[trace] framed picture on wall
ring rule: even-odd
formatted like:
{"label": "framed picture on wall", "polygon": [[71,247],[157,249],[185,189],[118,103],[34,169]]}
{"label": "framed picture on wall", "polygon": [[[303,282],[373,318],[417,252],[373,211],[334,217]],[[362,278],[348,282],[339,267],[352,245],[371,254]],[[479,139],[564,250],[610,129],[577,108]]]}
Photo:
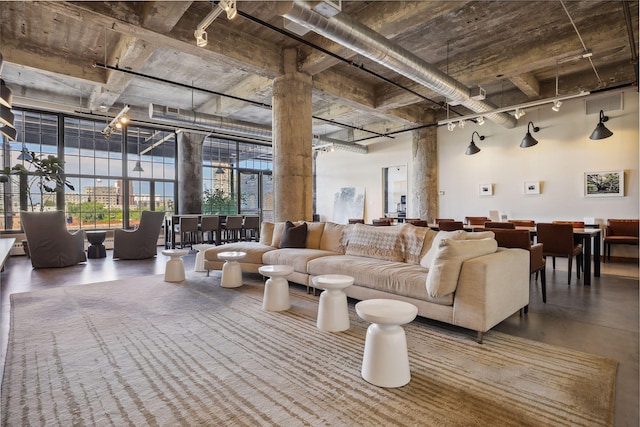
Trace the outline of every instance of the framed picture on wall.
{"label": "framed picture on wall", "polygon": [[584,191],[585,197],[624,197],[624,170],[619,170],[617,171],[588,172],[584,173]]}
{"label": "framed picture on wall", "polygon": [[480,184],[479,187],[479,195],[484,196],[488,196],[493,195],[493,193],[492,184]]}
{"label": "framed picture on wall", "polygon": [[539,181],[528,181],[524,183],[524,194],[531,195],[541,194],[540,193],[540,185]]}

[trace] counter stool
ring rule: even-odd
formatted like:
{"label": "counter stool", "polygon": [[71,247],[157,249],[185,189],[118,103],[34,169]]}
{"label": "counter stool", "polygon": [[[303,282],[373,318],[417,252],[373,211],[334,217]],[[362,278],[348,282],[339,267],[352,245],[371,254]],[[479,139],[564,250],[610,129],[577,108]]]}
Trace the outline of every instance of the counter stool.
{"label": "counter stool", "polygon": [[415,305],[398,300],[382,299],[371,299],[358,302],[355,306],[358,316],[364,320],[373,323],[367,328],[361,372],[362,377],[368,382],[377,386],[391,388],[405,386],[410,380],[410,372],[405,330],[400,326],[415,320],[418,310]]}

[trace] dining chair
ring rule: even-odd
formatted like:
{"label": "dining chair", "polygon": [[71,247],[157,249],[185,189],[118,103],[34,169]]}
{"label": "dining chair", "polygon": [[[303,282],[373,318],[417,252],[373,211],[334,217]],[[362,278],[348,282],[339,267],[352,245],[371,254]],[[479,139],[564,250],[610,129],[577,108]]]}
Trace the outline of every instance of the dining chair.
{"label": "dining chair", "polygon": [[484,217],[467,216],[466,218],[465,216],[465,220],[468,225],[474,226],[484,226],[485,221],[486,222],[490,222],[492,220],[491,219],[487,217],[482,216]]}
{"label": "dining chair", "polygon": [[464,230],[464,226],[463,222],[459,221],[442,221],[438,224],[439,226],[439,230],[444,231]]}
{"label": "dining chair", "polygon": [[536,224],[534,220],[508,220],[508,222],[512,223],[517,227],[535,227]]}
{"label": "dining chair", "polygon": [[193,248],[193,244],[198,242],[199,224],[199,220],[198,216],[180,216],[179,225],[180,223],[180,246],[184,249],[187,242],[191,248]]}
{"label": "dining chair", "polygon": [[248,215],[243,218],[242,235],[242,239],[246,241],[259,241],[259,235],[260,223],[259,216],[255,215]]}
{"label": "dining chair", "polygon": [[[519,248],[528,250],[530,255],[530,275],[535,274],[536,281],[539,273],[541,280],[541,287],[543,303],[546,303],[546,276],[545,271],[546,267],[546,263],[543,255],[545,246],[541,243],[531,244],[530,233],[528,230],[502,229],[497,228],[491,229],[486,228],[481,231],[492,231],[494,234],[499,247],[510,248]],[[524,310],[528,312],[528,305]]]}
{"label": "dining chair", "polygon": [[571,224],[546,223],[540,223],[536,225],[537,231],[537,242],[543,244],[543,255],[546,257],[551,255],[553,268],[555,271],[555,257],[564,257],[568,258],[568,284],[571,284],[571,273],[573,258],[576,257],[576,273],[578,280],[580,277],[580,271],[582,267],[582,257],[583,249],[582,244],[576,244],[574,238],[573,228]]}
{"label": "dining chair", "polygon": [[640,220],[636,219],[609,219],[607,222],[606,234],[604,238],[604,259],[611,261],[611,245],[622,244],[639,246],[639,232]]}
{"label": "dining chair", "polygon": [[393,222],[393,219],[389,218],[380,218],[378,219],[373,219],[372,221],[372,225],[375,226],[391,226]]}
{"label": "dining chair", "polygon": [[219,216],[215,215],[203,215],[201,218],[199,230],[201,234],[201,240],[204,241],[205,239],[205,233],[208,237],[207,241],[210,244],[216,241],[216,244],[220,244],[220,221]]}
{"label": "dining chair", "polygon": [[496,229],[514,229],[516,228],[515,224],[508,222],[485,222],[484,225],[485,228]]}
{"label": "dining chair", "polygon": [[241,236],[243,224],[243,217],[240,215],[229,215],[226,217],[225,232],[225,242],[237,242],[241,240]]}

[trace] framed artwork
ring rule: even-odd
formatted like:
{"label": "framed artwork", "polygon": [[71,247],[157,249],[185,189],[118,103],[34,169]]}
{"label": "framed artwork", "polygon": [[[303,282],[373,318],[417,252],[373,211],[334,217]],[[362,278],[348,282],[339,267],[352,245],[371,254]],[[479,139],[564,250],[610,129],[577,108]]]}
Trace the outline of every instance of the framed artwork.
{"label": "framed artwork", "polygon": [[540,185],[539,181],[528,181],[524,183],[524,194],[531,195],[540,194]]}
{"label": "framed artwork", "polygon": [[584,193],[585,197],[624,197],[624,170],[619,170],[617,171],[588,172],[584,173]]}
{"label": "framed artwork", "polygon": [[488,196],[493,195],[493,193],[492,184],[480,184],[479,187],[479,195],[484,196]]}

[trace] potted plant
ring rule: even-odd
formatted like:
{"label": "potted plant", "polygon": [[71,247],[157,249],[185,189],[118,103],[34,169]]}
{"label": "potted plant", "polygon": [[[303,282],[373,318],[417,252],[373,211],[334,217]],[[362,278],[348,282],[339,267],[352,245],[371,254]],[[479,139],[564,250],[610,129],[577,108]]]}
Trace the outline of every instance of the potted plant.
{"label": "potted plant", "polygon": [[[57,193],[62,191],[66,187],[73,191],[74,189],[73,185],[68,181],[64,172],[63,161],[54,155],[38,156],[35,152],[22,149],[24,163],[29,164],[28,168],[20,162],[12,167],[5,167],[0,173],[0,182],[8,182],[11,176],[16,176],[19,184],[20,198],[20,205],[23,210],[28,206],[31,211],[35,210],[32,198],[32,189],[34,185],[38,188],[42,202],[43,196],[47,193]],[[40,211],[44,211],[44,203],[40,202]]]}

